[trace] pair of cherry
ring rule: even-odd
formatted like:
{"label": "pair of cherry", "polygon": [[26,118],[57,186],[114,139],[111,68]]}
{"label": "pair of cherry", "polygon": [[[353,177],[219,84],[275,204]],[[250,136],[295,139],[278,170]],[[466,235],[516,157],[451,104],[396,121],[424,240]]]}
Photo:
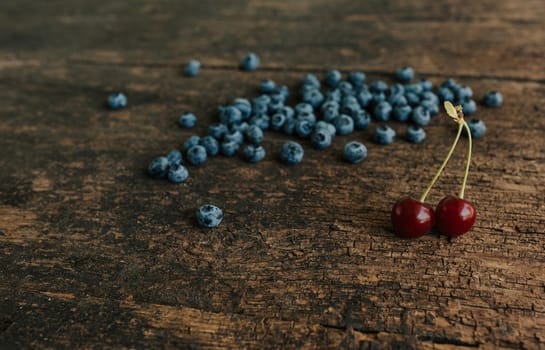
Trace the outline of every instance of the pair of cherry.
{"label": "pair of cherry", "polygon": [[[451,237],[456,237],[464,234],[472,228],[476,218],[476,211],[472,203],[463,198],[468,176],[472,149],[472,142],[470,130],[468,125],[464,118],[461,105],[454,107],[451,102],[445,101],[444,106],[447,113],[458,125],[458,132],[454,142],[450,150],[438,171],[426,190],[418,200],[408,197],[402,198],[395,203],[392,209],[391,216],[392,223],[394,230],[399,236],[407,238],[418,238],[430,232],[435,223],[441,233]],[[467,161],[463,182],[458,197],[452,196],[445,196],[439,203],[434,211],[433,207],[425,202],[427,195],[441,174],[452,155],[464,128],[465,128],[468,135],[469,143]]]}

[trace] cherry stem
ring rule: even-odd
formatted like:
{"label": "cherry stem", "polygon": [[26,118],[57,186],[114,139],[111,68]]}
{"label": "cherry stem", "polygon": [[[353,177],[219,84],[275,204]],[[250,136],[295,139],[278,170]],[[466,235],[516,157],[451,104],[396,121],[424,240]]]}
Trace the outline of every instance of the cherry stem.
{"label": "cherry stem", "polygon": [[[469,129],[463,119],[460,119],[458,122],[459,125],[457,134],[455,139],[445,159],[429,185],[425,191],[420,198],[420,202],[424,202],[432,187],[433,187],[449,161],[460,138],[464,125]],[[465,178],[461,192],[462,196],[464,191],[465,185]],[[466,178],[468,173],[469,163],[468,163],[466,171]],[[470,153],[471,151],[471,142],[470,144]]]}
{"label": "cherry stem", "polygon": [[470,165],[472,152],[472,138],[470,129],[466,121],[463,121],[463,125],[465,128],[468,135],[468,153],[466,167],[461,189],[459,193],[459,199],[463,199],[468,176],[469,172]]}

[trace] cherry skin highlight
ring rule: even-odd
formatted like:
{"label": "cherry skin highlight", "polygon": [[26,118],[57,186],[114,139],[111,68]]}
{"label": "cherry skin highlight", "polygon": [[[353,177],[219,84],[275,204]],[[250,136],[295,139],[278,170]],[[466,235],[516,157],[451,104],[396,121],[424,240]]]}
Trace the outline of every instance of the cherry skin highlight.
{"label": "cherry skin highlight", "polygon": [[441,200],[437,206],[436,211],[436,217],[438,229],[441,233],[450,237],[456,237],[467,233],[472,227],[476,219],[476,211],[472,203],[464,199],[452,196],[447,196]]}
{"label": "cherry skin highlight", "polygon": [[392,224],[395,232],[398,235],[405,238],[418,238],[430,232],[434,224],[435,219],[434,210],[432,206],[409,197],[404,197],[397,201],[392,208],[391,217]]}

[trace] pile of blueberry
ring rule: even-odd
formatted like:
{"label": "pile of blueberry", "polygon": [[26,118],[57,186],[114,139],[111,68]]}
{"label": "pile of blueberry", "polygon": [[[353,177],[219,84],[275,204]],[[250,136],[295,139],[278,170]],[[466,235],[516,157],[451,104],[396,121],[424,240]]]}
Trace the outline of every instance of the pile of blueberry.
{"label": "pile of blueberry", "polygon": [[[368,128],[373,120],[377,123],[373,135],[373,141],[380,145],[388,145],[396,139],[396,133],[387,123],[393,120],[408,124],[405,137],[409,143],[422,143],[426,136],[424,128],[439,111],[439,104],[444,101],[450,101],[462,105],[465,116],[474,115],[477,106],[470,87],[458,83],[453,79],[447,79],[434,91],[431,81],[424,79],[414,82],[414,70],[410,67],[402,67],[395,72],[395,83],[388,85],[385,81],[379,80],[367,83],[365,73],[357,71],[348,73],[345,81],[341,72],[337,70],[327,71],[323,84],[313,73],[303,77],[298,96],[298,102],[290,106],[287,102],[290,92],[287,86],[279,85],[268,79],[261,82],[259,89],[261,94],[253,99],[235,98],[231,103],[218,108],[218,122],[208,126],[208,135],[189,137],[181,147],[186,159],[179,150],[173,150],[165,156],[158,157],[149,164],[148,173],[154,178],[168,178],[171,182],[178,183],[185,181],[188,176],[187,164],[194,166],[202,164],[210,157],[220,154],[227,157],[233,157],[240,151],[245,159],[252,164],[265,159],[266,151],[262,144],[264,132],[269,130],[309,140],[313,147],[319,150],[329,148],[335,135],[349,135],[355,131]],[[296,164],[302,161],[304,153],[303,147],[298,142],[288,141],[280,149],[280,159],[286,164]],[[343,158],[350,163],[359,163],[367,157],[367,148],[362,142],[350,141],[343,147]],[[259,58],[251,52],[241,60],[240,69],[247,71],[256,70],[259,64]],[[484,104],[491,107],[499,107],[503,101],[500,92],[490,92],[485,95]],[[486,129],[481,120],[472,120],[468,122],[474,139],[483,136]],[[184,128],[193,128],[198,120],[193,113],[184,113],[179,118],[179,125]],[[187,76],[199,75],[200,65],[199,61],[191,60],[184,69]],[[121,108],[109,100],[110,108]]]}

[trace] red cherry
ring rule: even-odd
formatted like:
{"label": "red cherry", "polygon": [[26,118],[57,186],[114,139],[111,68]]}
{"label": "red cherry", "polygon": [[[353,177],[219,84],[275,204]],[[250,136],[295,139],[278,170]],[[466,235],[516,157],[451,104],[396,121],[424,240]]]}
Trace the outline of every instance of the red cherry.
{"label": "red cherry", "polygon": [[433,207],[412,198],[406,197],[397,201],[392,208],[391,219],[394,230],[399,236],[406,238],[418,238],[430,232],[434,223],[434,212]]}
{"label": "red cherry", "polygon": [[472,203],[466,200],[452,196],[447,196],[439,202],[436,211],[436,216],[438,228],[441,233],[451,237],[456,237],[464,234],[472,228],[476,218],[476,211]]}

